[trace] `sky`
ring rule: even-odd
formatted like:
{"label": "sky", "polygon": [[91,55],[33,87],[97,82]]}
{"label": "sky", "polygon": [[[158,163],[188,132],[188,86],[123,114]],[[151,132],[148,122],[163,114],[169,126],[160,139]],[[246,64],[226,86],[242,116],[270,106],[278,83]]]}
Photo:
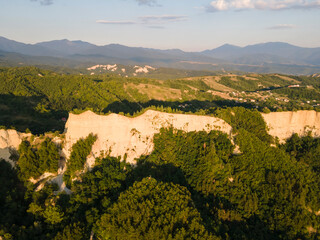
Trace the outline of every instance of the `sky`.
{"label": "sky", "polygon": [[105,45],[113,43],[136,47],[142,47],[162,49],[181,49],[185,51],[199,51],[215,48],[227,43],[232,45],[243,46],[267,42],[284,42],[303,47],[320,47],[320,0],[190,0],[0,0],[0,36],[21,42],[34,44],[38,42],[65,39],[86,41],[98,45]]}

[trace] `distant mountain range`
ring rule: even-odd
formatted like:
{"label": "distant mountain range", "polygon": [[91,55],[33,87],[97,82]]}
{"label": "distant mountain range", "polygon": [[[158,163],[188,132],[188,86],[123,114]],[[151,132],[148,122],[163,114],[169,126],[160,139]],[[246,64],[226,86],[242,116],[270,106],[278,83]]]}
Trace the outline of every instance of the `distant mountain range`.
{"label": "distant mountain range", "polygon": [[273,42],[240,47],[227,44],[217,48],[200,52],[185,52],[179,49],[163,50],[145,48],[131,47],[115,44],[100,46],[81,41],[57,40],[32,44],[26,44],[0,37],[0,64],[7,66],[22,65],[48,65],[69,67],[86,68],[95,64],[123,64],[127,65],[146,64],[158,67],[166,67],[193,70],[226,71],[267,72],[274,72],[290,74],[312,74],[320,72],[320,48],[304,48],[291,45],[287,43]]}
{"label": "distant mountain range", "polygon": [[271,42],[267,43],[251,45],[244,47],[239,47],[227,44],[212,50],[207,50],[202,52],[204,55],[229,61],[236,63],[249,64],[277,63],[284,64],[297,64],[316,65],[320,65],[320,48],[304,48],[291,45],[287,43],[277,42]]}

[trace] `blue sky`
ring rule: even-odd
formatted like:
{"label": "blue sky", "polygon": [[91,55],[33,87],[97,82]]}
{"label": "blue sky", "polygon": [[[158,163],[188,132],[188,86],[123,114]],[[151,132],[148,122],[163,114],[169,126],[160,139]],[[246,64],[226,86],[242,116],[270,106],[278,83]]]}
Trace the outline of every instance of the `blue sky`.
{"label": "blue sky", "polygon": [[165,49],[179,48],[188,51],[196,51],[215,48],[226,43],[241,46],[272,41],[279,41],[305,47],[320,47],[320,0],[183,0],[0,0],[0,36],[27,43],[33,43],[58,39],[81,40],[100,45],[115,43],[131,46]]}

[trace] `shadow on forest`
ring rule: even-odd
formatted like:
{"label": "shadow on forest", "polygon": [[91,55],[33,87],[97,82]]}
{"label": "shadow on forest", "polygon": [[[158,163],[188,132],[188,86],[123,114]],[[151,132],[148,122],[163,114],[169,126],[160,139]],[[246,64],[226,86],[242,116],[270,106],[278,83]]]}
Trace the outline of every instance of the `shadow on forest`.
{"label": "shadow on forest", "polygon": [[146,177],[152,177],[158,181],[176,184],[186,187],[190,192],[193,203],[200,214],[206,229],[216,235],[218,235],[223,239],[235,239],[243,240],[241,239],[255,240],[259,239],[264,240],[275,239],[279,239],[279,233],[277,234],[270,230],[267,225],[263,222],[259,216],[255,215],[251,216],[250,218],[239,221],[232,221],[220,219],[219,218],[218,210],[226,212],[237,208],[226,199],[221,197],[217,197],[212,195],[206,196],[192,188],[188,183],[183,171],[178,167],[171,163],[161,164],[156,164],[148,161],[147,159],[141,158],[137,165],[133,170],[129,179],[127,187],[132,186],[135,181],[140,181]]}
{"label": "shadow on forest", "polygon": [[[4,126],[6,128],[14,128],[24,133],[26,129],[30,129],[33,134],[41,134],[45,132],[54,131],[63,132],[65,123],[62,119],[68,117],[68,111],[75,109],[91,109],[98,112],[100,111],[95,104],[88,102],[84,102],[78,99],[69,98],[56,100],[52,99],[50,100],[43,96],[29,96],[31,97],[0,94],[0,126]],[[204,110],[217,107],[227,107],[242,106],[246,108],[255,108],[255,105],[250,103],[241,103],[230,100],[224,100],[206,101],[192,100],[183,102],[177,101],[167,101],[151,100],[147,102],[130,102],[126,100],[121,100],[109,104],[102,112],[106,113],[110,112],[117,113],[133,114],[151,106],[168,108],[169,107],[176,110],[180,110],[184,112],[196,112],[202,109]]]}
{"label": "shadow on forest", "polygon": [[121,101],[117,101],[110,104],[102,111],[105,113],[111,112],[118,113],[122,112],[126,114],[130,114],[132,115],[136,112],[140,111],[145,108],[151,107],[151,106],[168,108],[168,107],[186,112],[196,112],[202,109],[209,109],[215,107],[230,107],[241,106],[247,108],[252,109],[256,107],[256,105],[251,103],[243,103],[237,102],[233,100],[228,100],[222,99],[224,100],[205,101],[193,100],[181,102],[179,101],[169,101],[151,100],[147,102],[130,102],[126,100]]}
{"label": "shadow on forest", "polygon": [[63,132],[65,123],[61,119],[68,116],[68,112],[63,110],[59,111],[51,110],[42,112],[35,110],[39,103],[43,102],[44,97],[40,96],[34,96],[30,97],[9,95],[0,94],[0,126],[7,128],[14,128],[19,131],[25,132],[27,128],[30,129],[33,134],[39,134],[50,131],[58,131]]}
{"label": "shadow on forest", "polygon": [[250,240],[277,240],[284,239],[279,236],[285,236],[286,234],[282,232],[276,233],[269,229],[265,222],[263,222],[259,216],[254,215],[249,218],[242,221],[222,221],[221,227],[221,238],[226,239],[226,232],[230,240],[231,239],[236,240],[241,240],[245,239]]}
{"label": "shadow on forest", "polygon": [[144,178],[146,177],[150,177],[154,178],[158,181],[169,183],[177,184],[188,187],[188,184],[185,178],[184,174],[181,169],[175,166],[171,163],[158,165],[154,163],[146,161],[142,161],[137,164],[137,166],[133,170],[130,183],[133,184],[134,181],[140,181]]}

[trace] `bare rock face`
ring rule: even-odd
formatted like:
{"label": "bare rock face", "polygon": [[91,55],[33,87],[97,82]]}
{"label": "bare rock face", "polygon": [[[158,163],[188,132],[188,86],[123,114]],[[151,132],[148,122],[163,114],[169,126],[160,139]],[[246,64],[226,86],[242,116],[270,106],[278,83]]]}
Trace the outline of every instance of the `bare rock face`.
{"label": "bare rock face", "polygon": [[279,137],[280,142],[284,142],[288,138],[292,137],[292,134],[296,133],[300,136],[304,136],[311,132],[312,136],[316,137],[320,137],[320,113],[315,111],[303,110],[304,111],[290,112],[275,112],[264,114],[262,115],[269,129],[269,134],[275,137]]}
{"label": "bare rock face", "polygon": [[90,111],[77,115],[70,113],[65,129],[66,136],[64,152],[67,158],[70,156],[70,151],[73,144],[81,138],[86,138],[90,133],[97,134],[97,139],[92,148],[92,159],[87,163],[92,166],[92,161],[95,157],[99,157],[101,153],[110,153],[111,156],[122,157],[127,156],[127,162],[135,163],[134,159],[139,157],[144,154],[150,154],[153,149],[153,138],[154,134],[159,133],[160,128],[173,126],[173,128],[186,131],[202,131],[219,130],[230,135],[232,127],[224,121],[218,118],[207,116],[202,116],[183,114],[175,114],[165,113],[151,110],[147,110],[144,114],[134,118],[126,117],[121,115],[113,114],[105,116],[98,115]]}
{"label": "bare rock face", "polygon": [[10,158],[11,154],[11,150],[17,150],[22,140],[26,135],[18,132],[15,130],[10,129],[8,130],[0,129],[0,160],[1,158],[7,161],[8,161],[13,167],[14,163]]}

